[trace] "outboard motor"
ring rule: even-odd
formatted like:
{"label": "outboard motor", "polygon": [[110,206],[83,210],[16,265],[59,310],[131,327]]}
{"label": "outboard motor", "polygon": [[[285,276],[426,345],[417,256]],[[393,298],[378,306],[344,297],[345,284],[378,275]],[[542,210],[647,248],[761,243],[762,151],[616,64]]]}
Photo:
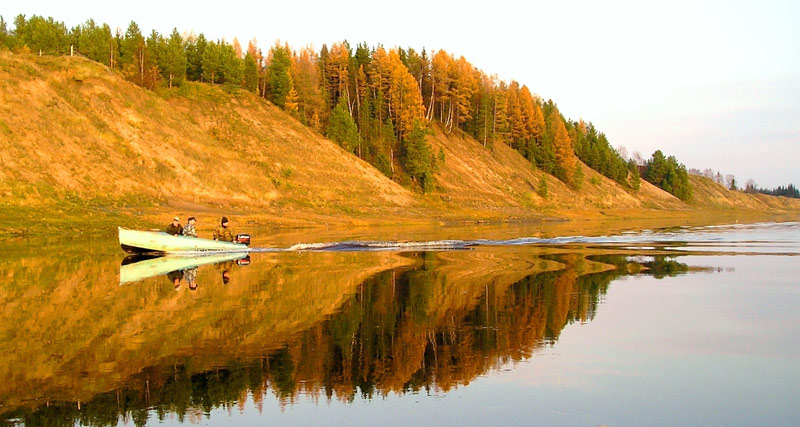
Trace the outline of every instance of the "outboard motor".
{"label": "outboard motor", "polygon": [[237,234],[235,238],[235,242],[238,243],[244,244],[248,246],[250,245],[250,243],[251,239],[249,234]]}

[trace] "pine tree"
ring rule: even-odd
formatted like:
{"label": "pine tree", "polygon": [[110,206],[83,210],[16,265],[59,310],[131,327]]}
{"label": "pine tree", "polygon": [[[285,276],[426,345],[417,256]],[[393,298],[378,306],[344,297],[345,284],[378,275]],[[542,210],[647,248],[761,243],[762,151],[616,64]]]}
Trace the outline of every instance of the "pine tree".
{"label": "pine tree", "polygon": [[78,27],[73,30],[74,45],[78,51],[85,55],[90,59],[104,64],[108,66],[114,66],[113,62],[116,55],[116,47],[110,27],[106,24],[99,26],[90,18],[86,23]]}
{"label": "pine tree", "polygon": [[143,86],[149,89],[153,89],[159,79],[159,71],[165,70],[165,61],[167,48],[165,39],[155,30],[152,30],[150,35],[145,42],[145,50]]}
{"label": "pine tree", "polygon": [[545,174],[541,174],[537,190],[537,194],[544,199],[546,199],[548,195],[548,186],[547,179]]}
{"label": "pine tree", "polygon": [[175,85],[178,86],[182,83],[186,76],[187,60],[182,38],[175,27],[169,38],[164,44],[164,49],[162,52],[162,58],[161,65],[164,78],[168,80],[168,87],[171,88]]}
{"label": "pine tree", "polygon": [[428,192],[432,190],[435,183],[433,175],[436,167],[435,159],[430,145],[427,141],[428,129],[418,120],[413,125],[412,129],[403,141],[403,165],[406,172],[414,181],[418,183],[423,192]]}
{"label": "pine tree", "polygon": [[5,48],[10,48],[9,38],[10,39],[6,23],[1,14],[0,17],[0,48],[7,47]]}
{"label": "pine tree", "polygon": [[243,83],[244,89],[257,94],[258,88],[258,65],[256,61],[256,57],[248,50],[244,58],[244,74]]}
{"label": "pine tree", "polygon": [[691,189],[688,178],[688,174],[684,165],[679,163],[674,156],[665,157],[661,151],[657,150],[645,164],[646,168],[645,179],[655,185],[685,201],[691,198]]}
{"label": "pine tree", "polygon": [[243,65],[243,61],[237,54],[235,46],[222,42],[220,55],[221,61],[221,72],[222,82],[225,86],[225,90],[233,92],[240,88],[242,83]]}
{"label": "pine tree", "polygon": [[212,84],[214,84],[220,81],[222,64],[221,55],[221,46],[225,41],[214,42],[212,41],[207,44],[202,56],[202,76],[204,80]]}
{"label": "pine tree", "polygon": [[15,34],[16,42],[23,46],[27,46],[31,51],[39,55],[46,54],[64,54],[69,52],[69,37],[67,29],[64,23],[55,21],[52,17],[46,19],[40,16],[34,15],[26,21],[23,15],[18,15],[15,21]]}
{"label": "pine tree", "polygon": [[291,58],[288,46],[282,46],[277,44],[270,50],[270,61],[267,67],[267,75],[268,99],[276,105],[282,108],[285,108],[286,98],[292,87],[290,72],[291,62]]}
{"label": "pine tree", "polygon": [[203,66],[203,60],[208,43],[203,34],[202,33],[197,36],[190,36],[187,38],[186,45],[187,69],[186,68],[187,79],[193,81],[200,81],[204,79]]}
{"label": "pine tree", "polygon": [[638,167],[634,161],[630,159],[627,164],[628,169],[630,177],[630,186],[637,192],[640,188],[640,178],[639,174]]}
{"label": "pine tree", "polygon": [[344,98],[340,98],[340,101],[331,113],[326,133],[327,138],[337,143],[349,152],[353,153],[358,144],[358,129],[350,114]]}
{"label": "pine tree", "polygon": [[133,21],[131,21],[123,39],[120,50],[120,64],[122,65],[124,74],[130,79],[144,87],[145,61],[145,40],[137,24]]}

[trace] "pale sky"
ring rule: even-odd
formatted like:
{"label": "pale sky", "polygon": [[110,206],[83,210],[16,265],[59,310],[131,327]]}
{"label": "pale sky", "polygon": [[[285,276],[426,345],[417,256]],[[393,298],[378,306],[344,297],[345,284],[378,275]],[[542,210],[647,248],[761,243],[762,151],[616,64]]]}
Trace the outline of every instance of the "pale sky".
{"label": "pale sky", "polygon": [[365,1],[195,1],[191,2],[142,0],[133,2],[18,0],[0,6],[0,13],[8,23],[18,14],[51,16],[72,28],[90,18],[124,30],[132,19],[146,32],[170,33],[174,26],[181,32],[204,33],[208,38],[246,41],[255,37],[264,52],[278,39],[297,49],[310,44],[316,48],[346,39],[354,46],[357,42],[448,51],[467,60],[488,74],[497,74],[504,80],[515,79],[545,99],[553,99],[566,117],[590,121],[607,136],[613,146],[625,146],[629,152],[638,151],[647,159],[656,148],[675,156],[689,168],[710,168],[735,175],[740,184],[752,177],[759,186],[800,185],[800,32],[800,1],[679,1],[661,2],[633,1],[517,1],[497,0],[445,2],[410,0],[395,2]]}

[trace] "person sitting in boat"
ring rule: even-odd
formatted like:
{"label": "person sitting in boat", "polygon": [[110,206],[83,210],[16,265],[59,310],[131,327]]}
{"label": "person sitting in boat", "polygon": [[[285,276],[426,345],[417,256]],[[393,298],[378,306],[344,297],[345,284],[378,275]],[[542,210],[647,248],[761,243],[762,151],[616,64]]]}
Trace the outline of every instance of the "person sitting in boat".
{"label": "person sitting in boat", "polygon": [[226,241],[233,242],[235,234],[232,229],[229,225],[228,218],[223,216],[221,220],[221,224],[219,228],[214,231],[213,236],[213,240]]}
{"label": "person sitting in boat", "polygon": [[194,217],[189,217],[187,223],[185,227],[183,227],[182,235],[184,236],[191,237],[198,237],[195,224],[196,224],[196,218]]}
{"label": "person sitting in boat", "polygon": [[180,218],[177,216],[175,216],[172,223],[166,227],[166,233],[172,235],[181,235],[183,231],[183,228],[180,223]]}

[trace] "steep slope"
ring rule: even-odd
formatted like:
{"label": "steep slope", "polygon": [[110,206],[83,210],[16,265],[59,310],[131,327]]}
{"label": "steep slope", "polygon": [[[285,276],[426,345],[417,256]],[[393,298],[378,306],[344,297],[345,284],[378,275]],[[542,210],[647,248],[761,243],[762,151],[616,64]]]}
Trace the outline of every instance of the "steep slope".
{"label": "steep slope", "polygon": [[[584,180],[579,190],[573,189],[554,177],[532,167],[531,163],[516,151],[504,144],[495,144],[491,149],[458,131],[448,134],[436,125],[431,142],[435,151],[444,150],[446,160],[436,175],[441,197],[448,202],[481,210],[523,211],[582,210],[649,208],[662,209],[686,209],[685,205],[676,198],[644,181],[639,192],[629,191],[583,164]],[[543,175],[547,183],[547,195],[544,199],[537,192]]]}
{"label": "steep slope", "polygon": [[264,100],[243,91],[232,95],[209,85],[188,83],[180,89],[157,94],[134,86],[99,64],[78,57],[34,58],[0,52],[0,148],[0,180],[5,188],[0,194],[3,202],[37,204],[64,197],[105,200],[125,204],[188,202],[204,205],[237,205],[254,208],[287,207],[352,211],[406,207],[416,203],[412,194],[365,163],[304,127]]}
{"label": "steep slope", "polygon": [[[667,210],[674,215],[695,215],[702,210],[800,211],[800,201],[732,192],[694,177],[695,197],[688,205],[644,181],[639,192],[630,191],[581,164],[585,177],[578,191],[535,169],[518,152],[501,143],[488,148],[457,130],[448,134],[435,124],[429,140],[435,152],[443,151],[446,159],[436,174],[437,186],[432,194],[423,194],[394,182],[369,165],[303,125],[264,99],[243,91],[229,93],[220,86],[188,82],[176,89],[143,90],[102,65],[79,57],[41,57],[0,51],[0,229],[2,233],[44,232],[70,230],[112,229],[115,224],[161,223],[174,214],[196,215],[207,228],[221,214],[232,214],[263,225],[302,226],[467,220],[491,220],[660,216]],[[543,176],[549,189],[545,198],[538,193]]]}

